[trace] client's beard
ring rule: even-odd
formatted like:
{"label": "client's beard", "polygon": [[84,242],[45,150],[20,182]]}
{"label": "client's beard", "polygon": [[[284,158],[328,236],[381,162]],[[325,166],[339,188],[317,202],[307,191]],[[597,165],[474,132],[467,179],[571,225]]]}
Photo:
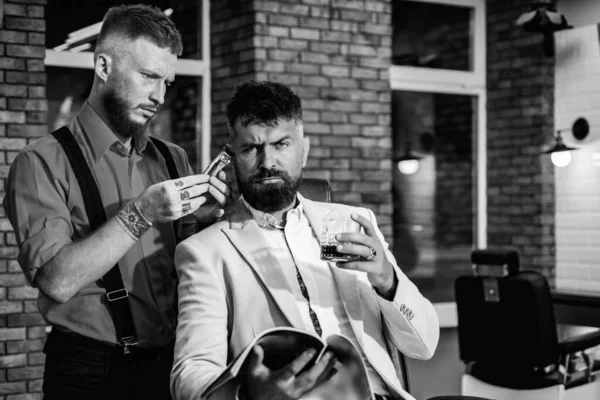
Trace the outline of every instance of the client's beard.
{"label": "client's beard", "polygon": [[[273,212],[282,210],[286,208],[296,200],[297,191],[301,182],[301,174],[295,180],[287,172],[271,169],[269,170],[262,170],[252,176],[245,182],[238,180],[238,184],[240,192],[248,203],[252,207],[263,212]],[[262,179],[271,177],[278,177],[283,180],[283,184],[277,183],[268,184],[256,183]]]}
{"label": "client's beard", "polygon": [[116,92],[113,88],[109,88],[102,98],[103,104],[110,122],[111,128],[115,130],[115,133],[126,138],[132,137],[137,138],[142,137],[145,133],[151,119],[142,124],[137,123],[131,120],[127,111],[131,109],[131,105]]}

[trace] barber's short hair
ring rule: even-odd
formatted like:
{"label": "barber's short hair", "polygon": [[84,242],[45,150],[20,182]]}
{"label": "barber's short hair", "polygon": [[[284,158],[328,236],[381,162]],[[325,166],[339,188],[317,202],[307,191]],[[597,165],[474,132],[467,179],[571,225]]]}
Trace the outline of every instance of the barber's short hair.
{"label": "barber's short hair", "polygon": [[294,120],[297,124],[301,125],[303,121],[301,100],[291,89],[284,85],[276,82],[266,81],[257,81],[251,80],[236,86],[232,97],[227,105],[226,112],[229,133],[232,138],[236,137],[235,128],[235,123],[239,120],[242,126],[256,125],[275,126],[279,120],[289,121]]}
{"label": "barber's short hair", "polygon": [[[96,45],[95,56],[97,56],[100,52],[111,51],[111,47],[123,40],[135,40],[142,37],[150,41],[161,48],[168,48],[171,53],[180,56],[182,52],[183,48],[181,35],[172,20],[157,7],[141,4],[123,5],[112,7],[107,11],[103,19],[102,26]],[[117,40],[109,40],[112,38]]]}

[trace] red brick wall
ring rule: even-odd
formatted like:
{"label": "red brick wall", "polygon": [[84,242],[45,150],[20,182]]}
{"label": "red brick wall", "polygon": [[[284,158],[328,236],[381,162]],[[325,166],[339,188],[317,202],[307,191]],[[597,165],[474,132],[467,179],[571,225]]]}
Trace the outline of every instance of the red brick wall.
{"label": "red brick wall", "polygon": [[[366,206],[373,209],[387,239],[392,242],[391,215],[391,126],[390,121],[391,97],[388,72],[391,53],[391,1],[332,1],[326,0],[276,1],[255,0],[240,2],[227,1],[212,3],[213,11],[213,141],[218,148],[226,138],[224,107],[234,84],[248,78],[279,81],[288,85],[299,94],[303,101],[305,130],[311,141],[311,151],[304,176],[326,178],[331,181],[334,193],[334,201]],[[255,31],[253,40],[248,33]]]}
{"label": "red brick wall", "polygon": [[549,157],[539,155],[551,138],[554,127],[554,58],[543,56],[542,35],[525,32],[515,26],[515,22],[521,13],[530,9],[530,0],[487,0],[487,52],[488,128],[487,132],[488,150],[488,246],[509,245],[520,249],[522,267],[537,269],[545,273],[548,278],[553,279],[555,266],[554,201],[554,172]]}
{"label": "red brick wall", "polygon": [[[0,198],[4,197],[5,182],[10,164],[16,155],[26,144],[47,133],[46,122],[46,80],[44,64],[46,27],[44,17],[46,0],[5,0],[3,25],[0,29]],[[22,272],[15,259],[17,254],[15,236],[2,208],[0,208],[0,399],[41,399],[41,380],[43,373],[44,356],[41,352],[45,338],[45,323],[37,311],[37,290],[27,286]]]}

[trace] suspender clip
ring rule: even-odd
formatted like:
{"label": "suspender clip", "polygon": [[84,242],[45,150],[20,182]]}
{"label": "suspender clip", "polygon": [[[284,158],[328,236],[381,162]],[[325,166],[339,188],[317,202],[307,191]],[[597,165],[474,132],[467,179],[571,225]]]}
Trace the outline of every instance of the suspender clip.
{"label": "suspender clip", "polygon": [[127,355],[131,353],[131,351],[130,347],[138,345],[138,341],[132,336],[126,336],[121,339],[120,344],[123,348],[123,355]]}
{"label": "suspender clip", "polygon": [[127,289],[123,288],[111,292],[107,292],[107,298],[109,302],[110,302],[122,299],[128,297],[128,293]]}

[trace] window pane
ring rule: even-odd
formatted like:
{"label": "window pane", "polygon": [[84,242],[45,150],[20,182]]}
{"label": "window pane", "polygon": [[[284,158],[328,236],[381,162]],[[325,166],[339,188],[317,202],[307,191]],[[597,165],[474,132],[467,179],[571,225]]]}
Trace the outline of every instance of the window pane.
{"label": "window pane", "polygon": [[[165,102],[161,107],[159,112],[152,120],[148,129],[150,134],[175,143],[185,149],[190,160],[191,167],[196,168],[197,153],[196,148],[196,138],[200,136],[201,118],[201,97],[200,93],[202,78],[190,77],[176,77],[174,83],[168,90],[165,98]],[[94,70],[51,67],[46,67],[48,108],[47,121],[49,130],[52,131],[70,122],[74,118],[90,92],[93,81]]]}
{"label": "window pane", "polygon": [[71,122],[76,116],[78,111],[82,106],[91,90],[93,82],[94,71],[90,69],[60,68],[53,67],[46,67],[47,83],[47,96],[48,104],[47,123],[49,131],[51,132]]}
{"label": "window pane", "polygon": [[396,65],[467,71],[473,71],[472,53],[471,20],[474,12],[472,8],[403,0],[405,1],[393,1],[393,26],[392,63]]}
{"label": "window pane", "polygon": [[475,238],[474,231],[475,212],[474,193],[474,125],[473,116],[475,100],[472,96],[397,91],[393,93],[393,109],[394,153],[396,157],[404,155],[408,145],[413,153],[421,156],[418,169],[413,175],[407,175],[394,168],[393,184],[394,218],[394,253],[400,267],[415,283],[427,298],[434,302],[454,301],[453,287],[456,277],[471,272],[470,255]]}
{"label": "window pane", "polygon": [[[49,0],[46,9],[47,28],[46,33],[46,47],[51,50],[58,46],[65,45],[67,41],[73,41],[68,44],[68,49],[76,48],[80,51],[94,51],[99,28],[91,26],[101,21],[108,8],[124,4],[138,4],[140,1],[124,0],[98,0],[94,1],[68,0]],[[202,0],[188,1],[160,0],[144,0],[144,4],[155,6],[163,10],[172,9],[171,18],[182,35],[184,50],[181,58],[196,59],[201,59],[202,51],[199,32],[202,32]]]}

